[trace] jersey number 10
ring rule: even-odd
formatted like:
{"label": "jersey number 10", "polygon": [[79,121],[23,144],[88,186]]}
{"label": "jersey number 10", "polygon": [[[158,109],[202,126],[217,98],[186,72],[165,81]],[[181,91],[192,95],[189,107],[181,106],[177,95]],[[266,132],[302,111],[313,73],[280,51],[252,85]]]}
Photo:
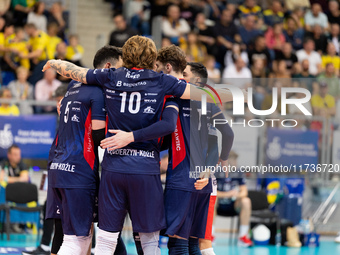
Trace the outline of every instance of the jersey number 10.
{"label": "jersey number 10", "polygon": [[[138,92],[132,92],[130,95],[129,101],[128,110],[131,114],[135,114],[139,112],[140,108],[141,100],[141,94]],[[127,96],[127,92],[123,92],[118,95],[122,97],[121,103],[121,107],[120,112],[123,113],[125,112],[126,102]],[[136,102],[135,108],[134,106],[134,102]]]}

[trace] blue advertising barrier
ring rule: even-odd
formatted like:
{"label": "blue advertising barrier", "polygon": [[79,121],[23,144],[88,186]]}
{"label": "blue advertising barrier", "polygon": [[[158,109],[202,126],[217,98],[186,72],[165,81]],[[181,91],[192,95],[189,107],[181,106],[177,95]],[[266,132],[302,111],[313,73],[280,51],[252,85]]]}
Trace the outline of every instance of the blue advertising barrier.
{"label": "blue advertising barrier", "polygon": [[6,158],[7,150],[12,144],[18,145],[21,149],[23,159],[24,158],[47,159],[50,147],[54,139],[56,128],[57,119],[55,115],[29,115],[25,116],[0,116],[0,158]]}
{"label": "blue advertising barrier", "polygon": [[290,172],[294,172],[294,165],[296,168],[296,173],[300,173],[300,170],[304,170],[304,164],[318,164],[318,131],[308,131],[296,130],[292,129],[288,130],[276,129],[272,128],[267,130],[266,160],[266,163],[274,166],[278,166],[280,165],[292,167]]}

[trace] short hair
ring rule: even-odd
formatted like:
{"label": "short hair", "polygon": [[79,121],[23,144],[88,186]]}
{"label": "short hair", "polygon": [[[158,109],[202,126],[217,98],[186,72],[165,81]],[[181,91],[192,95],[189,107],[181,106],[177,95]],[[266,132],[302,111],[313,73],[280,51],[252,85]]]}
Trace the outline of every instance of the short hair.
{"label": "short hair", "polygon": [[12,145],[8,148],[7,153],[11,153],[12,149],[20,149],[20,147],[18,145],[14,144]]}
{"label": "short hair", "polygon": [[208,77],[208,73],[206,68],[203,64],[196,62],[188,62],[187,65],[189,65],[191,68],[191,72],[194,73],[194,74],[202,79],[207,79]]}
{"label": "short hair", "polygon": [[37,29],[36,25],[32,23],[27,23],[25,26],[25,28],[30,28]]}
{"label": "short hair", "polygon": [[314,41],[311,37],[307,37],[303,40],[303,44],[305,44],[311,41],[315,42]]}
{"label": "short hair", "polygon": [[68,87],[68,85],[66,84],[62,84],[53,92],[52,97],[56,98],[59,97],[64,97],[67,91]]}
{"label": "short hair", "polygon": [[122,52],[123,66],[127,68],[134,68],[132,67],[147,69],[153,69],[154,65],[157,55],[157,50],[154,42],[149,38],[142,36],[137,35],[130,38],[126,41],[122,48]]}
{"label": "short hair", "polygon": [[2,87],[1,89],[0,87],[0,98],[2,98],[4,94],[5,91],[10,91],[10,89],[6,87]]}
{"label": "short hair", "polygon": [[99,68],[108,62],[114,65],[118,62],[120,56],[121,58],[122,56],[122,49],[118,47],[107,45],[98,50],[94,57],[93,64],[94,68]]}
{"label": "short hair", "polygon": [[37,13],[39,8],[42,3],[43,5],[43,2],[39,2],[39,1],[35,3],[33,7],[33,12],[36,13]]}
{"label": "short hair", "polygon": [[183,73],[185,69],[187,64],[185,52],[177,46],[174,45],[170,45],[159,50],[158,53],[157,60],[164,64],[170,63],[172,67],[175,72],[179,72]]}

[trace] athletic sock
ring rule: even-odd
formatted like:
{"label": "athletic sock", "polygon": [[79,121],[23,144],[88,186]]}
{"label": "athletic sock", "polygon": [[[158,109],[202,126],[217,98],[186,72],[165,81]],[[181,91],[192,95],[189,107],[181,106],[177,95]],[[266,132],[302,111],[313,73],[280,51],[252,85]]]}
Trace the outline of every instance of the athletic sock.
{"label": "athletic sock", "polygon": [[188,240],[181,239],[170,237],[168,243],[169,255],[189,255],[189,244]]}
{"label": "athletic sock", "polygon": [[42,244],[40,245],[41,249],[43,249],[45,251],[50,251],[50,247],[47,245]]}
{"label": "athletic sock", "polygon": [[213,248],[209,248],[201,250],[202,255],[216,255],[214,252]]}
{"label": "athletic sock", "polygon": [[58,252],[58,255],[80,254],[86,254],[90,246],[91,238],[92,240],[92,235],[86,236],[65,235],[64,235],[63,243]]}
{"label": "athletic sock", "polygon": [[199,239],[197,238],[189,238],[189,254],[192,255],[201,255],[201,252],[199,248]]}
{"label": "athletic sock", "polygon": [[138,255],[142,255],[144,254],[143,251],[141,243],[140,237],[138,232],[133,232],[133,236],[137,252]]}
{"label": "athletic sock", "polygon": [[240,228],[239,233],[239,237],[242,237],[248,234],[249,229],[249,225],[241,225]]}
{"label": "athletic sock", "polygon": [[112,255],[115,251],[117,244],[117,243],[119,232],[110,232],[99,229],[98,231],[96,243],[95,252],[96,255]]}
{"label": "athletic sock", "polygon": [[141,240],[141,244],[143,251],[144,254],[149,255],[160,255],[161,253],[159,246],[159,231],[154,231],[156,232],[149,233],[145,233],[139,232],[140,240]]}

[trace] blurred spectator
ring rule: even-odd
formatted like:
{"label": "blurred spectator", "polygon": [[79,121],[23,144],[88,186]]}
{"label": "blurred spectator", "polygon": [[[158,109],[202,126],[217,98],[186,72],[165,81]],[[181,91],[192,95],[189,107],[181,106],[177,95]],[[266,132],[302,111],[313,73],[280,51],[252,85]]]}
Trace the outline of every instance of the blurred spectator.
{"label": "blurred spectator", "polygon": [[172,45],[171,40],[169,38],[165,37],[163,37],[162,40],[161,44],[161,48],[162,48]]}
{"label": "blurred spectator", "polygon": [[302,46],[304,35],[304,30],[301,28],[299,28],[298,24],[294,18],[290,16],[290,17],[287,18],[286,23],[286,27],[283,33],[286,39],[286,41],[291,43],[294,49],[294,50],[298,50],[302,48]]}
{"label": "blurred spectator", "polygon": [[[291,114],[296,114],[301,115],[303,114],[299,108],[294,104],[289,104],[288,107],[288,113]],[[305,96],[305,94],[303,93],[296,93],[291,97],[288,99],[295,99],[304,98]],[[301,104],[311,113],[313,112],[312,108],[311,103],[309,100],[308,102]],[[299,125],[300,124],[304,124],[304,122],[300,120],[298,120]]]}
{"label": "blurred spectator", "polygon": [[[273,84],[272,88],[277,88],[277,97],[278,95],[277,102],[277,106],[275,112],[272,114],[274,115],[279,114],[277,113],[281,112],[281,92],[282,84],[280,80],[275,80],[274,84]],[[262,110],[266,110],[271,109],[271,108],[273,104],[273,99],[272,92],[266,94],[262,102],[261,107]]]}
{"label": "blurred spectator", "polygon": [[185,53],[190,60],[189,62],[203,62],[207,54],[207,50],[205,46],[199,41],[198,40],[198,35],[194,32],[190,32],[187,37],[187,40],[180,43],[180,47]]}
{"label": "blurred spectator", "polygon": [[204,63],[204,65],[207,69],[208,74],[208,78],[212,80],[215,83],[219,83],[221,78],[221,73],[219,69],[217,67],[216,69],[216,64],[215,57],[211,55],[208,55],[205,59],[203,63]]}
{"label": "blurred spectator", "polygon": [[9,9],[11,5],[11,0],[3,0],[1,1],[0,2],[0,15],[1,17],[6,15],[7,14]]}
{"label": "blurred spectator", "polygon": [[333,43],[331,42],[330,41],[327,45],[327,54],[326,54],[321,57],[322,61],[322,68],[325,69],[325,68],[328,63],[332,63],[334,66],[336,75],[339,75],[340,65],[340,58],[337,54],[336,56],[336,49]]}
{"label": "blurred spectator", "polygon": [[274,61],[273,64],[272,72],[270,73],[268,77],[271,78],[276,78],[274,79],[270,79],[268,84],[271,88],[272,85],[270,84],[274,81],[279,79],[283,87],[287,87],[291,86],[291,75],[289,71],[287,70],[286,66],[286,62],[283,60],[277,60],[279,61]]}
{"label": "blurred spectator", "polygon": [[250,50],[248,53],[249,63],[251,67],[256,59],[260,59],[263,61],[263,65],[265,68],[269,68],[271,65],[271,57],[269,52],[266,46],[265,38],[263,36],[259,36],[255,38],[255,40],[254,49]]}
{"label": "blurred spectator", "polygon": [[191,26],[192,27],[197,14],[198,9],[194,7],[193,2],[194,1],[188,0],[184,0],[180,1],[180,6],[179,4],[181,14],[180,16],[188,22],[189,26]]}
{"label": "blurred spectator", "polygon": [[30,68],[30,63],[28,59],[18,57],[21,55],[26,55],[29,53],[28,48],[28,43],[25,39],[25,33],[23,27],[19,27],[15,29],[15,37],[9,41],[9,43],[7,47],[7,51],[5,54],[4,58],[7,63],[11,68],[11,69],[15,70],[20,66],[25,67],[28,71]]}
{"label": "blurred spectator", "polygon": [[314,40],[315,46],[315,50],[321,55],[326,52],[327,42],[327,38],[325,35],[323,30],[321,26],[317,25],[316,24],[313,28],[313,31],[311,35],[309,36]]}
{"label": "blurred spectator", "polygon": [[47,31],[49,38],[49,42],[47,46],[48,58],[50,59],[54,59],[56,54],[56,49],[57,45],[63,40],[61,38],[57,36],[59,29],[57,23],[50,23],[49,25],[48,23]]}
{"label": "blurred spectator", "polygon": [[63,12],[63,6],[61,2],[59,1],[54,1],[51,8],[49,9],[50,13],[48,16],[48,23],[57,23],[58,25],[59,30],[58,32],[58,36],[64,39],[65,37],[64,33],[66,28],[66,18]]}
{"label": "blurred spectator", "polygon": [[126,9],[127,11],[126,16],[127,14],[127,18],[130,22],[131,27],[136,30],[141,32],[141,34],[146,35],[150,35],[150,27],[149,23],[150,17],[150,4],[148,1],[142,0],[135,0],[127,2],[129,3]]}
{"label": "blurred spectator", "polygon": [[330,0],[328,4],[329,8],[329,11],[327,13],[328,20],[330,24],[340,24],[340,17],[339,2],[335,0]]}
{"label": "blurred spectator", "polygon": [[[33,7],[32,9],[31,3],[29,7],[28,3],[31,1],[21,0],[12,0],[11,3],[11,8],[13,11],[13,19],[15,26],[23,26],[26,22],[28,13],[32,11]],[[33,4],[34,6],[34,2],[33,0]]]}
{"label": "blurred spectator", "polygon": [[335,98],[331,95],[328,92],[328,86],[326,82],[320,82],[319,85],[319,91],[318,93],[313,95],[311,99],[311,103],[313,108],[313,114],[319,116],[325,117],[327,118],[335,115],[335,109],[336,111],[335,104]]}
{"label": "blurred spectator", "polygon": [[264,67],[264,63],[261,59],[257,58],[258,59],[255,59],[252,66],[251,65],[251,69],[252,77],[255,78],[265,78],[267,77],[266,72],[266,68]]}
{"label": "blurred spectator", "polygon": [[[313,81],[315,77],[315,75],[312,75],[309,71],[310,64],[308,59],[304,59],[299,66],[298,64],[299,68],[297,71],[297,73],[293,75],[293,78],[295,78],[299,79],[299,82],[303,82],[304,83],[306,88],[312,93],[313,93]],[[303,79],[300,79],[301,78]]]}
{"label": "blurred spectator", "polygon": [[[0,108],[0,116],[10,116],[8,115],[18,116],[20,113],[19,109],[16,105],[12,105],[9,103],[1,103]],[[4,99],[8,100],[12,99],[12,95],[10,89],[5,87],[4,87],[0,89],[0,99]]]}
{"label": "blurred spectator", "polygon": [[239,33],[241,37],[243,43],[245,43],[248,47],[252,40],[263,33],[262,32],[262,31],[256,28],[256,19],[254,15],[248,15],[245,19],[244,26],[240,27],[239,29]]}
{"label": "blurred spectator", "polygon": [[262,10],[260,6],[258,6],[256,0],[245,0],[243,5],[240,5],[239,7],[240,19],[242,25],[245,26],[246,22],[246,18],[249,16],[253,16],[255,17],[255,21],[257,21],[259,26],[257,27],[259,28],[261,27],[263,23],[262,19],[263,15],[262,14]]}
{"label": "blurred spectator", "polygon": [[84,53],[84,49],[79,43],[79,39],[78,35],[74,34],[69,36],[69,46],[67,46],[65,58],[79,66],[82,66],[81,60]]}
{"label": "blurred spectator", "polygon": [[29,99],[33,99],[33,87],[27,80],[29,72],[29,70],[24,67],[21,66],[17,68],[16,72],[17,76],[17,80],[13,81],[9,83],[8,87],[11,91],[11,92],[13,99],[16,99],[20,101],[19,107],[21,115],[22,114],[32,114],[33,110],[31,106],[25,103],[25,100]]}
{"label": "blurred spectator", "polygon": [[[252,241],[248,237],[249,228],[251,212],[252,211],[251,202],[248,196],[248,190],[246,184],[245,178],[217,178],[217,191],[218,205],[216,206],[217,210],[217,214],[223,216],[231,216],[240,215],[240,224],[239,231],[238,244],[244,247],[252,245]],[[228,161],[231,166],[236,167],[237,165],[237,159],[238,155],[233,151],[231,151],[229,156]]]}
{"label": "blurred spectator", "polygon": [[178,6],[176,5],[170,5],[168,8],[166,17],[164,17],[162,24],[162,32],[163,34],[171,39],[172,43],[177,44],[179,43],[179,37],[184,36],[190,32],[190,27],[186,20],[182,18],[180,18],[180,10]]}
{"label": "blurred spectator", "polygon": [[53,7],[54,4],[56,3],[60,3],[60,5],[63,11],[65,8],[65,0],[40,0],[45,3],[45,9],[50,12]]}
{"label": "blurred spectator", "polygon": [[306,30],[311,32],[313,30],[313,26],[318,25],[320,25],[323,29],[327,30],[328,28],[328,19],[326,15],[322,11],[321,5],[318,3],[313,3],[310,11],[307,11],[306,15],[305,13],[305,28]]}
{"label": "blurred spectator", "polygon": [[216,55],[218,52],[216,45],[215,35],[213,26],[206,24],[208,23],[207,21],[204,13],[198,13],[196,17],[194,32],[195,30],[198,34],[198,39],[206,46],[207,50],[207,52],[211,55]]}
{"label": "blurred spectator", "polygon": [[[233,56],[232,57],[234,64],[228,66],[224,69],[222,77],[224,79],[223,82],[228,82],[228,81],[236,86],[241,88],[245,88],[246,85],[252,77],[251,71],[249,69],[246,65],[244,61],[241,57],[237,57]],[[239,78],[241,80],[236,80],[235,78]]]}
{"label": "blurred spectator", "polygon": [[8,178],[7,183],[22,182],[28,182],[29,180],[29,175],[28,168],[22,161],[21,156],[21,152],[20,148],[16,145],[13,145],[8,148],[7,153],[7,160],[2,161],[1,164],[1,169],[2,169],[0,177],[0,181],[4,181],[5,174],[4,172],[4,168],[8,168]]}
{"label": "blurred spectator", "polygon": [[335,98],[335,100],[340,99],[340,81],[336,74],[336,71],[334,67],[334,63],[330,62],[329,62],[326,64],[325,71],[317,77],[318,81],[321,82],[325,83],[329,86],[328,87],[329,94]]}
{"label": "blurred spectator", "polygon": [[305,12],[303,8],[298,8],[294,10],[292,14],[291,12],[290,18],[291,16],[296,22],[299,28],[300,28],[304,29],[305,27]]}
{"label": "blurred spectator", "polygon": [[310,6],[310,1],[308,0],[285,0],[284,3],[285,6],[287,10],[291,12],[298,8],[309,8]]}
{"label": "blurred spectator", "polygon": [[242,50],[241,45],[237,43],[234,43],[231,50],[228,50],[225,56],[225,61],[224,59],[225,66],[233,65],[234,63],[232,58],[233,56],[236,58],[241,57],[244,61],[247,66],[249,62],[248,55],[248,53],[247,52]]}
{"label": "blurred spectator", "polygon": [[45,8],[45,4],[42,2],[36,2],[32,11],[28,14],[27,23],[31,23],[34,24],[37,28],[39,30],[46,32],[47,30],[47,19],[45,15],[44,14]]}
{"label": "blurred spectator", "polygon": [[340,28],[339,24],[331,24],[331,29],[330,33],[328,37],[328,41],[333,43],[335,47],[337,53],[339,54],[340,48]]}
{"label": "blurred spectator", "polygon": [[321,58],[319,54],[314,50],[315,48],[315,44],[312,38],[306,38],[303,45],[303,49],[300,50],[296,52],[297,57],[299,62],[301,62],[306,59],[308,59],[309,63],[309,70],[312,75],[316,75],[320,72],[321,68]]}
{"label": "blurred spectator", "polygon": [[137,34],[137,31],[127,25],[125,20],[123,16],[121,14],[117,14],[119,15],[114,16],[113,20],[115,25],[115,30],[111,33],[110,38],[109,45],[120,47],[122,47],[128,38],[129,38]]}
{"label": "blurred spectator", "polygon": [[264,18],[264,22],[266,25],[271,27],[278,23],[283,23],[284,15],[282,6],[281,1],[277,0],[273,0],[271,6],[271,8],[264,11],[263,14]]}
{"label": "blurred spectator", "polygon": [[275,60],[277,61],[279,60],[283,60],[285,61],[287,70],[291,73],[292,73],[292,71],[294,64],[298,62],[297,56],[293,52],[291,43],[287,42],[283,44],[282,51],[278,51],[275,56]]}
{"label": "blurred spectator", "polygon": [[[53,58],[58,59],[64,60],[71,61],[67,59],[66,58],[67,46],[65,42],[61,41],[57,46],[56,48],[55,57]],[[62,82],[68,83],[72,80],[69,78],[64,77],[57,73],[56,79]]]}
{"label": "blurred spectator", "polygon": [[274,24],[273,28],[269,27],[265,35],[266,43],[266,44],[269,49],[272,49],[277,51],[281,51],[284,43],[285,43],[285,37],[282,30],[282,25],[281,23],[277,23],[275,24]]}
{"label": "blurred spectator", "polygon": [[166,14],[168,7],[168,0],[153,0],[155,1],[150,1],[151,3],[151,15],[150,19],[152,20],[155,16],[166,16]]}
{"label": "blurred spectator", "polygon": [[1,18],[0,21],[0,29],[2,24],[3,29],[1,33],[0,31],[0,52],[4,53],[5,52],[8,50],[8,46],[10,41],[11,40],[15,37],[14,30],[14,24],[8,21],[5,22],[5,20]]}
{"label": "blurred spectator", "polygon": [[[36,83],[35,90],[35,99],[38,101],[47,101],[52,99],[53,92],[61,85],[61,82],[56,79],[56,73],[53,69],[49,69],[44,72],[44,78]],[[49,106],[45,106],[37,109],[38,112],[51,112],[56,108]]]}
{"label": "blurred spectator", "polygon": [[33,64],[37,65],[38,63],[47,59],[47,47],[49,43],[49,39],[48,35],[44,32],[40,30],[38,30],[34,24],[28,23],[30,24],[26,24],[25,28],[26,34],[30,37],[29,44],[31,48],[31,52],[26,55],[20,54],[20,57],[23,58],[31,59]]}

